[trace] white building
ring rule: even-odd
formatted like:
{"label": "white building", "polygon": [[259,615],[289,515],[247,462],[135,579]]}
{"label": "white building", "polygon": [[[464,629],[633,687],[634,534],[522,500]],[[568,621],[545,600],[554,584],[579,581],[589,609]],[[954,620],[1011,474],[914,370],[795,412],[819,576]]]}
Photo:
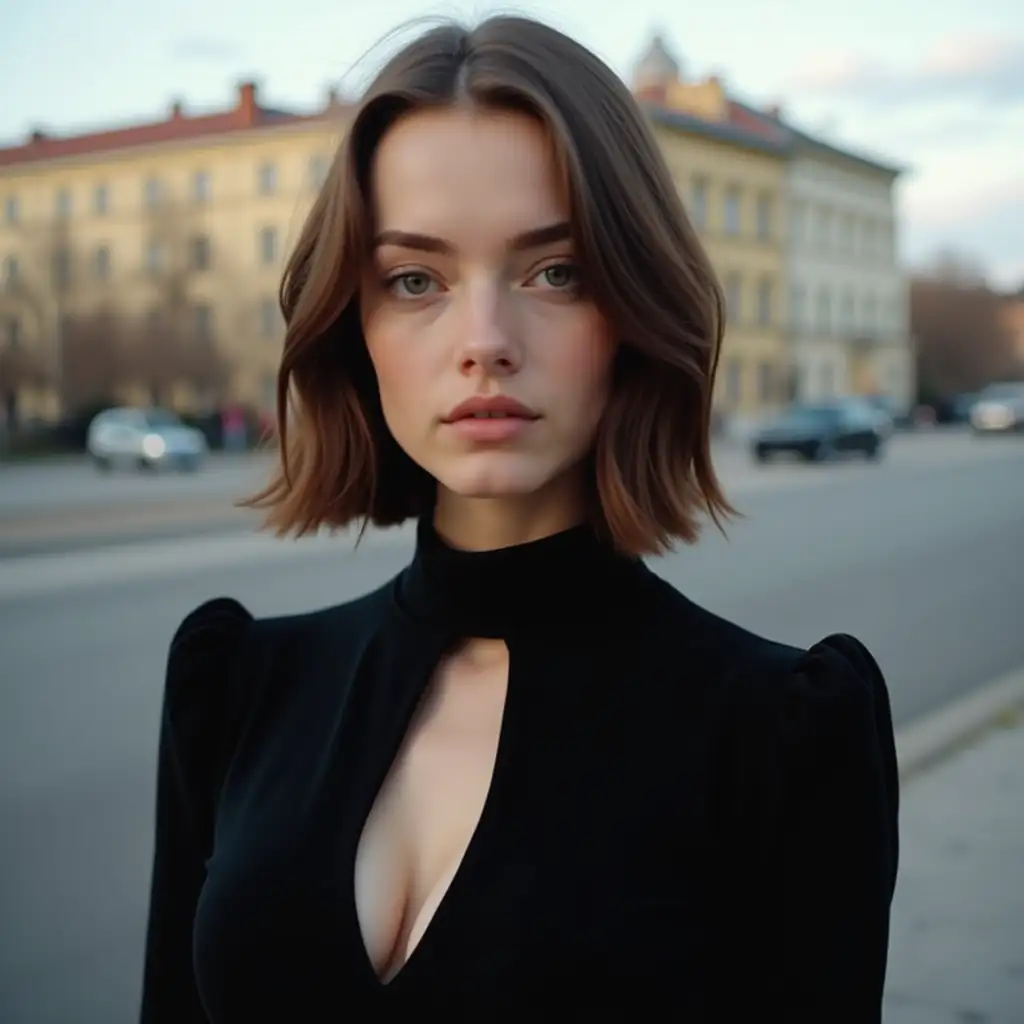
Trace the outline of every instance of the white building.
{"label": "white building", "polygon": [[885,394],[909,408],[915,393],[915,359],[909,329],[909,285],[897,259],[897,219],[895,188],[901,169],[850,154],[787,127],[791,138],[788,191],[790,218],[788,246],[789,320],[796,393],[803,400],[818,400],[854,393]]}

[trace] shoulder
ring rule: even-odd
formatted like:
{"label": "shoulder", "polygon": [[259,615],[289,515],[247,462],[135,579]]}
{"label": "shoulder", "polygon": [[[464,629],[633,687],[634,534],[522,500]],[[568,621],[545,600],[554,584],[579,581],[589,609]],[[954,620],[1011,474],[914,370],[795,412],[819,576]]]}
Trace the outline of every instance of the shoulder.
{"label": "shoulder", "polygon": [[291,669],[301,669],[302,661],[312,661],[357,647],[360,637],[372,635],[383,616],[384,588],[347,603],[297,614],[257,618],[245,605],[231,596],[209,599],[187,613],[173,633],[167,659],[167,699],[175,704],[227,699],[227,692],[237,687],[240,676],[254,684],[284,658]]}
{"label": "shoulder", "polygon": [[728,698],[738,711],[763,711],[768,705],[793,711],[799,708],[827,717],[883,704],[888,708],[888,690],[880,666],[862,641],[845,633],[829,634],[805,649],[759,635],[694,603],[666,582],[660,579],[661,592],[657,607],[657,631],[664,644],[670,644],[677,657],[685,652],[685,660],[712,688]]}

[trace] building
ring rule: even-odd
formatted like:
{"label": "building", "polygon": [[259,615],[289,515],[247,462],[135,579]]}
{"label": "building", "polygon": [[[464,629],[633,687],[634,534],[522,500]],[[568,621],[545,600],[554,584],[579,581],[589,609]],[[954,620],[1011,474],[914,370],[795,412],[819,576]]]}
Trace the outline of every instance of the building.
{"label": "building", "polygon": [[786,229],[787,141],[782,130],[760,118],[747,116],[728,96],[720,79],[713,77],[701,82],[685,82],[678,63],[660,36],[656,36],[634,70],[632,89],[646,109],[685,204],[720,279],[726,299],[727,324],[716,390],[716,405],[735,425],[757,418],[788,399],[791,389],[790,356],[786,330]]}
{"label": "building", "polygon": [[895,190],[901,169],[836,148],[782,123],[777,109],[766,116],[782,127],[789,143],[787,261],[789,288],[789,329],[799,397],[814,401],[846,394],[886,394],[908,409],[916,393],[915,357],[909,327],[909,284],[898,258],[898,222]]}
{"label": "building", "polygon": [[[649,103],[655,125],[674,128],[673,167],[690,210],[727,290],[743,299],[730,302],[731,324],[724,348],[724,406],[758,414],[779,394],[778,379],[784,377],[793,396],[813,401],[853,393],[884,393],[909,406],[916,389],[914,352],[910,336],[908,282],[898,262],[896,187],[902,169],[827,144],[787,124],[777,107],[762,111],[730,98],[718,77],[688,82],[662,37],[656,35],[634,72],[634,92]],[[770,282],[785,290],[776,294]]]}
{"label": "building", "polygon": [[272,402],[283,331],[277,300],[283,258],[326,172],[339,134],[340,106],[332,94],[318,114],[299,115],[262,106],[254,82],[239,86],[234,107],[222,113],[190,116],[176,103],[165,120],[63,139],[35,133],[22,144],[0,150],[0,344],[8,370],[1,382],[8,420],[51,419],[91,400],[157,401],[192,410],[231,400],[266,409]]}
{"label": "building", "polygon": [[[283,329],[276,300],[283,259],[325,174],[343,126],[345,110],[332,93],[319,111],[302,115],[265,106],[252,82],[240,85],[231,110],[194,116],[176,102],[162,121],[59,139],[36,131],[21,144],[0,149],[0,389],[8,420],[45,419],[104,400],[153,401],[193,410],[233,401],[267,411],[272,405]],[[716,393],[717,408],[737,425],[758,418],[798,392],[809,398],[857,390],[909,395],[912,386],[905,289],[896,260],[893,187],[898,171],[826,146],[794,130],[778,117],[732,100],[719,78],[688,82],[662,39],[657,36],[635,69],[633,89],[647,111],[688,210],[721,280],[727,303],[727,329]]]}

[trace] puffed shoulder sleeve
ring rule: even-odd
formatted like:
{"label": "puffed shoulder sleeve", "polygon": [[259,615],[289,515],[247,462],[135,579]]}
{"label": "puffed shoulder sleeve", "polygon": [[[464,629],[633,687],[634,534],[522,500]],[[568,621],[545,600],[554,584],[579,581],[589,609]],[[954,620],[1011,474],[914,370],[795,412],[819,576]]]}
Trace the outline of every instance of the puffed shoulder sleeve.
{"label": "puffed shoulder sleeve", "polygon": [[234,599],[219,598],[201,605],[186,617],[173,636],[168,655],[158,749],[156,796],[155,838],[141,1010],[141,1024],[208,1024],[197,993],[192,966],[192,931],[195,911],[212,845],[215,804],[237,710],[237,664],[253,617]]}
{"label": "puffed shoulder sleeve", "polygon": [[770,943],[774,996],[763,1008],[765,1016],[790,1023],[875,1024],[882,1021],[882,999],[887,959],[890,912],[898,861],[898,773],[889,695],[880,668],[863,644],[850,636],[836,634],[814,645],[769,686],[759,712],[761,741],[750,744],[761,752],[750,776],[768,872],[759,879],[769,898],[765,941]]}

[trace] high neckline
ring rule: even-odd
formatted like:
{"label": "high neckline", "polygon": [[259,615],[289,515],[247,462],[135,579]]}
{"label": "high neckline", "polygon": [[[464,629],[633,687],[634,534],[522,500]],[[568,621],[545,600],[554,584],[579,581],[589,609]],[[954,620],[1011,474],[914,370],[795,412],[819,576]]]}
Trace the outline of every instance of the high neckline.
{"label": "high neckline", "polygon": [[437,532],[428,515],[418,521],[416,555],[398,582],[397,597],[402,609],[424,624],[431,625],[453,636],[507,639],[510,635],[614,612],[614,595],[628,575],[648,572],[642,561],[618,554],[585,524],[534,541],[487,551],[467,551],[452,547]]}

